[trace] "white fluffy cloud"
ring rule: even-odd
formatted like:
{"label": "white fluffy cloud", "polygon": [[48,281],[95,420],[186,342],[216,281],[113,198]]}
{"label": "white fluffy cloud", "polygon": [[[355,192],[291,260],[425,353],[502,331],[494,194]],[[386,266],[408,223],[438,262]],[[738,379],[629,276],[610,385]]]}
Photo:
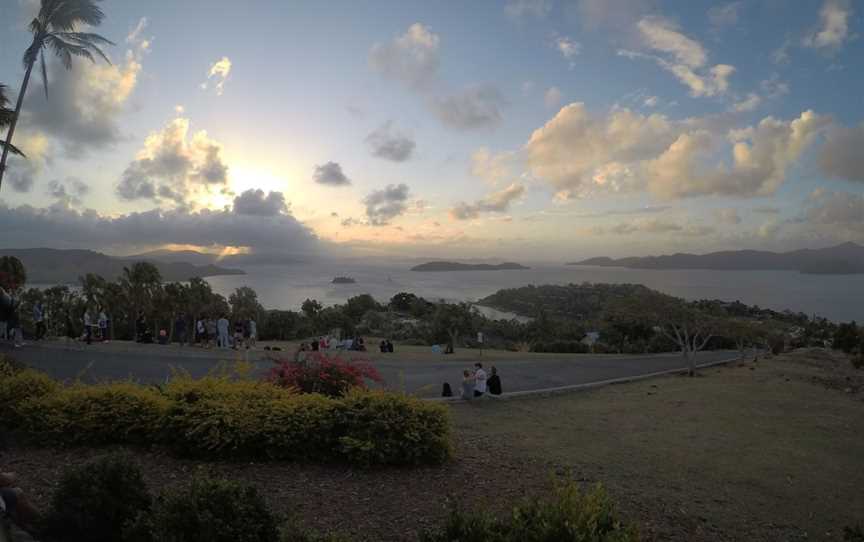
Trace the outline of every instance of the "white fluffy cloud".
{"label": "white fluffy cloud", "polygon": [[221,96],[224,92],[224,88],[232,69],[232,62],[227,56],[223,56],[221,59],[213,63],[208,70],[207,75],[207,80],[201,84],[201,89],[206,90],[213,87],[217,96]]}
{"label": "white fluffy cloud", "polygon": [[555,117],[533,132],[526,146],[528,166],[533,175],[550,183],[561,196],[579,196],[599,190],[617,191],[626,189],[634,180],[630,164],[657,156],[673,142],[676,136],[675,125],[662,115],[656,114],[645,116],[626,109],[614,110],[604,117],[592,116],[583,103],[572,103],[562,108]]}
{"label": "white fluffy cloud", "polygon": [[519,155],[515,152],[508,152],[494,153],[485,147],[481,147],[471,155],[470,173],[475,176],[483,179],[493,185],[514,178],[516,175],[515,170],[519,168]]}
{"label": "white fluffy cloud", "polygon": [[228,181],[228,167],[222,160],[222,145],[209,137],[206,131],[202,130],[190,135],[190,121],[186,118],[179,117],[172,120],[159,132],[153,132],[146,138],[143,148],[139,150],[134,161],[127,166],[116,189],[117,196],[127,200],[148,199],[156,201],[167,200],[179,205],[194,203],[194,196],[224,190]]}
{"label": "white fluffy cloud", "polygon": [[849,38],[849,21],[853,13],[851,2],[847,0],[825,0],[819,12],[820,24],[802,40],[803,45],[810,48],[828,51],[837,51]]}
{"label": "white fluffy cloud", "polygon": [[313,175],[313,179],[316,183],[331,186],[343,186],[352,184],[350,180],[344,173],[339,163],[330,161],[324,164],[316,165]]}
{"label": "white fluffy cloud", "polygon": [[503,117],[501,107],[505,104],[505,100],[496,87],[489,85],[475,85],[468,87],[462,91],[451,95],[435,98],[432,103],[433,110],[441,122],[446,126],[462,131],[495,127],[500,123]]}
{"label": "white fluffy cloud", "polygon": [[400,81],[412,88],[420,88],[428,86],[435,80],[440,62],[439,53],[439,36],[421,23],[415,23],[410,26],[405,34],[394,38],[391,42],[374,45],[369,54],[369,62],[373,69],[386,77]]}
{"label": "white fluffy cloud", "polygon": [[393,125],[392,121],[387,121],[372,132],[366,137],[365,141],[372,155],[377,157],[396,162],[404,162],[410,158],[416,146],[415,141],[408,135],[397,130]]}
{"label": "white fluffy cloud", "polygon": [[660,66],[674,75],[678,80],[689,88],[692,97],[708,97],[726,94],[729,89],[729,79],[735,71],[735,67],[727,64],[708,65],[708,54],[701,43],[685,35],[675,23],[667,19],[654,16],[641,18],[636,26],[643,45],[658,54],[648,54],[627,50],[620,50],[619,55],[631,58],[646,58],[654,61]]}
{"label": "white fluffy cloud", "polygon": [[395,185],[391,184],[382,189],[371,192],[363,201],[366,207],[366,214],[369,224],[375,226],[381,226],[388,225],[391,220],[405,213],[409,196],[409,187],[404,184]]}
{"label": "white fluffy cloud", "polygon": [[822,172],[829,177],[854,181],[864,182],[864,121],[857,126],[849,128],[841,126],[833,126],[827,133],[826,141],[821,150],[819,164]]}
{"label": "white fluffy cloud", "polygon": [[555,48],[569,63],[571,69],[575,67],[574,58],[580,54],[582,47],[580,43],[575,41],[568,37],[564,36],[557,36],[553,43]]}
{"label": "white fluffy cloud", "polygon": [[493,193],[482,199],[478,200],[471,204],[462,202],[453,207],[449,213],[451,218],[455,220],[468,220],[478,218],[481,214],[488,213],[500,213],[505,212],[509,209],[511,204],[522,197],[525,191],[525,186],[514,183],[502,190]]}
{"label": "white fluffy cloud", "polygon": [[754,127],[730,131],[727,136],[731,147],[731,167],[722,159],[718,159],[714,151],[717,141],[713,134],[703,129],[682,133],[666,151],[646,165],[649,189],[656,195],[665,198],[676,198],[714,194],[743,197],[772,195],[785,179],[788,168],[795,163],[802,153],[829,124],[831,120],[807,110],[797,118],[787,122],[769,116]]}

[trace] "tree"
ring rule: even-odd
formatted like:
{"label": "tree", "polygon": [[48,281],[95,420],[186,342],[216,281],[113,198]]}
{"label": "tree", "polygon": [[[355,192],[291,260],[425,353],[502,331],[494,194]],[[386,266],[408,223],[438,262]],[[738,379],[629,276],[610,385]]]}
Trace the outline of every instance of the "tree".
{"label": "tree", "polygon": [[18,95],[15,109],[8,124],[8,130],[0,161],[0,189],[5,170],[8,154],[11,150],[12,140],[34,65],[39,59],[46,98],[48,97],[48,85],[45,58],[45,50],[50,49],[60,60],[66,69],[71,69],[73,55],[95,61],[94,53],[110,64],[109,60],[100,47],[114,43],[95,33],[77,31],[82,27],[95,27],[100,25],[104,17],[104,13],[97,5],[98,0],[41,0],[40,10],[29,26],[33,39],[23,56],[25,75]]}
{"label": "tree", "polygon": [[104,306],[104,300],[103,298],[107,284],[107,281],[102,277],[93,273],[88,273],[82,277],[78,277],[81,285],[81,292],[87,304],[95,306],[101,310]]}
{"label": "tree", "polygon": [[394,295],[390,300],[389,305],[393,310],[401,312],[409,312],[411,309],[413,304],[418,298],[414,293],[401,292]]}
{"label": "tree", "polygon": [[124,267],[122,276],[120,280],[127,302],[127,315],[130,321],[130,325],[134,327],[136,311],[143,311],[145,315],[154,316],[154,303],[161,288],[161,274],[153,264],[146,262],[136,262],[130,267]]}
{"label": "tree", "polygon": [[15,293],[25,285],[27,276],[25,267],[19,259],[13,256],[2,256],[0,259],[0,286],[11,293]]}
{"label": "tree", "polygon": [[833,348],[838,349],[846,353],[851,353],[857,349],[862,341],[862,335],[855,321],[848,323],[842,323],[838,326],[833,338]]}
{"label": "tree", "polygon": [[370,311],[379,311],[381,308],[375,299],[369,294],[362,294],[348,299],[345,306],[344,311],[349,319],[358,324],[365,314]]}
{"label": "tree", "polygon": [[[10,126],[14,115],[14,111],[8,108],[7,87],[6,85],[0,84],[0,130],[1,130]],[[9,146],[9,152],[21,156],[25,156],[22,152],[10,143]],[[0,149],[5,148],[7,144],[0,140]]]}
{"label": "tree", "polygon": [[251,288],[246,285],[235,290],[229,297],[228,302],[231,307],[232,315],[234,319],[247,319],[252,318],[258,321],[258,314],[264,310],[258,300],[257,293]]}
{"label": "tree", "polygon": [[322,304],[316,300],[312,300],[307,298],[301,305],[301,310],[308,319],[314,321],[323,308]]}
{"label": "tree", "polygon": [[463,303],[450,304],[442,302],[437,305],[432,320],[432,330],[435,340],[440,340],[446,337],[447,345],[447,352],[451,353],[455,352],[456,343],[459,337],[468,334],[473,334],[476,330],[476,310],[468,303]]}

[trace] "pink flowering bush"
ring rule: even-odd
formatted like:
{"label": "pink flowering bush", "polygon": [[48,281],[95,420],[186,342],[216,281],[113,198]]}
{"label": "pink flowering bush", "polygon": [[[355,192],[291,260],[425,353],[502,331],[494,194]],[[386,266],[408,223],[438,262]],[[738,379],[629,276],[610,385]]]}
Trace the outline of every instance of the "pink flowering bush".
{"label": "pink flowering bush", "polygon": [[317,393],[330,397],[342,397],[354,388],[367,389],[367,380],[378,383],[383,381],[378,371],[371,365],[364,361],[352,360],[344,360],[336,356],[332,356],[319,352],[309,352],[305,361],[282,360],[277,367],[272,368],[267,380],[281,387],[294,389],[302,393]]}

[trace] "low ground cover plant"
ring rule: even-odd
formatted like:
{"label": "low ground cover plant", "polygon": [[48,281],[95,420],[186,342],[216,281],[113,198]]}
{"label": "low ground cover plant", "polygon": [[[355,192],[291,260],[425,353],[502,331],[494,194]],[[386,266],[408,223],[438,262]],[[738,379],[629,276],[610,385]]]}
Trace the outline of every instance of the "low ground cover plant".
{"label": "low ground cover plant", "polygon": [[279,386],[298,390],[304,393],[318,393],[332,397],[342,396],[351,390],[357,388],[366,389],[366,380],[381,383],[382,379],[377,370],[367,362],[355,360],[346,360],[336,356],[329,356],[320,352],[308,352],[304,360],[300,361],[290,360],[282,360],[277,367],[272,368],[268,379]]}
{"label": "low ground cover plant", "polygon": [[69,444],[166,446],[178,454],[206,459],[270,459],[339,462],[363,465],[440,463],[450,456],[450,422],[447,407],[393,392],[350,389],[336,397],[313,393],[302,393],[292,387],[286,388],[267,381],[245,380],[223,375],[194,379],[186,375],[177,375],[165,386],[157,387],[128,382],[62,385],[35,370],[11,371],[0,383],[3,421],[10,427],[48,444],[63,445]]}

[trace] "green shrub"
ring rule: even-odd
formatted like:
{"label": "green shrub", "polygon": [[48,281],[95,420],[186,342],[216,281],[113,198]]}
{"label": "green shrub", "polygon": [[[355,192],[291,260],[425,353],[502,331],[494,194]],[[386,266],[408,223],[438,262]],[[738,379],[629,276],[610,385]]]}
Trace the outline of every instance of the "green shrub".
{"label": "green shrub", "polygon": [[275,542],[279,540],[278,522],[276,517],[268,508],[263,498],[254,487],[227,481],[204,478],[195,478],[188,487],[163,493],[155,501],[149,513],[143,514],[127,529],[125,539],[136,542]]}
{"label": "green shrub", "polygon": [[149,509],[150,499],[140,471],[135,463],[124,456],[109,456],[65,473],[52,497],[50,508],[46,516],[44,538],[48,540],[59,540],[71,542],[112,542],[120,540],[125,525],[136,518],[139,513]]}
{"label": "green shrub", "polygon": [[602,488],[598,486],[584,495],[574,482],[557,486],[550,500],[535,499],[515,508],[505,517],[498,519],[486,512],[466,513],[453,506],[444,526],[437,530],[420,534],[422,542],[524,542],[634,542],[639,539],[636,529],[618,519],[614,505]]}
{"label": "green shrub", "polygon": [[159,441],[165,413],[170,402],[156,389],[129,382],[119,382],[93,385],[78,384],[58,389],[51,393],[28,399],[21,404],[20,413],[26,428],[40,437],[52,442],[100,444],[121,443],[150,444]]}
{"label": "green shrub", "polygon": [[19,369],[4,362],[0,362],[0,409],[0,424],[9,427],[19,427],[22,423],[21,410],[23,403],[30,399],[39,398],[55,393],[60,387],[58,383],[45,374],[31,369]]}

